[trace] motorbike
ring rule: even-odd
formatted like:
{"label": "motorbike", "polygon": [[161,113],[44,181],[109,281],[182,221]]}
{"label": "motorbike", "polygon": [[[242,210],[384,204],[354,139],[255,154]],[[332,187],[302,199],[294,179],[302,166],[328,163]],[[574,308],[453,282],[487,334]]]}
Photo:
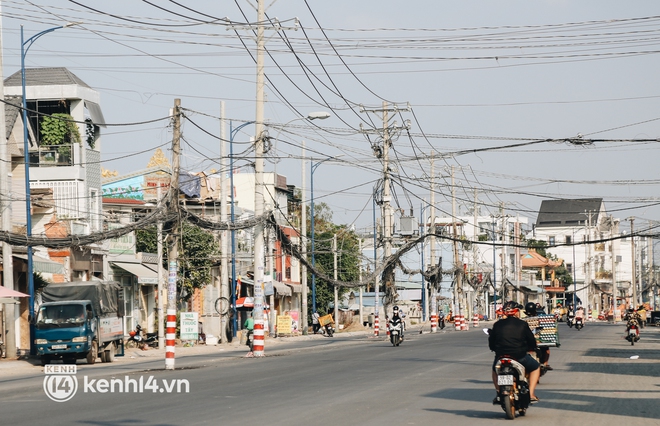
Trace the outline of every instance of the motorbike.
{"label": "motorbike", "polygon": [[574,314],[570,313],[569,313],[566,320],[567,324],[570,327],[568,328],[572,328],[574,324],[575,318]]}
{"label": "motorbike", "polygon": [[158,347],[158,332],[149,333],[145,333],[145,336],[143,336],[143,329],[138,323],[136,326],[136,330],[129,332],[129,337],[124,345],[128,348],[134,348],[147,346],[154,347]]}
{"label": "motorbike", "polygon": [[335,330],[332,324],[333,323],[329,323],[324,326],[321,327],[321,333],[324,335],[328,337],[333,337]]}
{"label": "motorbike", "polygon": [[506,355],[498,357],[495,367],[499,389],[498,396],[500,404],[508,419],[514,419],[517,411],[520,416],[524,416],[531,402],[530,398],[529,385],[526,376],[524,367],[516,360]]}
{"label": "motorbike", "polygon": [[636,321],[629,321],[627,325],[626,340],[628,340],[631,344],[632,345],[640,339],[639,330],[639,329],[638,325]]}
{"label": "motorbike", "polygon": [[444,315],[439,315],[438,324],[438,326],[440,330],[444,329],[446,325],[445,323],[445,319]]}
{"label": "motorbike", "polygon": [[393,346],[399,346],[403,338],[403,329],[401,320],[395,323],[391,321],[390,322],[389,330],[390,334],[390,341]]}
{"label": "motorbike", "polygon": [[584,327],[583,318],[580,317],[576,317],[574,320],[574,325],[576,330],[579,330]]}

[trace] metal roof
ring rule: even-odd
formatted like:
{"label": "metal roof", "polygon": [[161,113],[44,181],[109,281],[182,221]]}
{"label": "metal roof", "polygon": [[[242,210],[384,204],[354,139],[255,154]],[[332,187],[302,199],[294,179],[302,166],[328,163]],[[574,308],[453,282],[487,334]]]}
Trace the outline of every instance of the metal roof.
{"label": "metal roof", "polygon": [[[26,86],[43,86],[54,85],[58,86],[67,85],[77,85],[91,89],[92,88],[65,67],[57,67],[53,68],[25,68]],[[19,70],[4,80],[4,86],[21,86],[22,82],[21,71]]]}
{"label": "metal roof", "polygon": [[544,200],[542,201],[536,223],[536,227],[545,227],[578,226],[586,224],[587,218],[586,211],[592,211],[598,213],[602,210],[603,198],[590,198],[588,199],[576,199]]}

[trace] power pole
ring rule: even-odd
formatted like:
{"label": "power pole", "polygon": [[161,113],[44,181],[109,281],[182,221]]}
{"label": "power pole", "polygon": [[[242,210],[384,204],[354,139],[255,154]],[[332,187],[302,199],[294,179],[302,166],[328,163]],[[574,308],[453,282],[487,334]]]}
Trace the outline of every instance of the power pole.
{"label": "power pole", "polygon": [[632,276],[631,276],[633,308],[637,307],[637,293],[636,264],[636,253],[634,231],[634,217],[629,217],[628,220],[630,221],[631,251],[631,256]]}
{"label": "power pole", "polygon": [[[333,276],[336,283],[338,276],[337,240],[337,236],[336,232],[333,236],[333,272],[334,270]],[[339,314],[338,305],[338,287],[335,283],[334,288],[334,315],[335,323],[339,324],[338,319],[339,321],[338,312]]]}
{"label": "power pole", "polygon": [[[6,133],[5,110],[4,105],[0,108],[0,136],[2,139],[0,142],[0,214],[2,217],[2,230],[8,232],[12,230],[11,218],[12,216],[12,194],[11,190],[12,182],[11,158],[9,152]],[[0,315],[4,315],[4,323],[0,317],[0,322],[6,325],[0,332],[0,338],[4,338],[5,345],[7,353],[6,358],[14,358],[16,355],[16,333],[15,335],[16,313],[15,304],[3,304]],[[13,271],[13,253],[12,246],[6,242],[2,242],[2,248],[3,270],[2,274],[3,278],[2,285],[11,290],[15,290],[14,286]],[[1,77],[3,75],[2,28],[2,23],[0,19],[0,94],[4,97],[4,81]],[[0,10],[2,5],[0,2]]]}
{"label": "power pole", "polygon": [[457,217],[455,192],[454,171],[454,167],[451,165],[451,183],[452,205],[452,227],[453,239],[454,271],[455,282],[454,285],[454,301],[455,315],[463,316],[463,308],[461,299],[461,294],[462,290],[461,285],[461,272],[459,268],[458,240],[456,223]]}
{"label": "power pole", "polygon": [[[613,238],[611,241],[612,265],[612,323],[616,322],[616,317],[615,313],[616,307],[617,290],[616,285],[616,260],[615,249],[614,245],[615,241]],[[610,216],[610,236],[613,237],[614,229],[614,220],[613,216]]]}
{"label": "power pole", "polygon": [[[381,214],[383,225],[383,258],[387,260],[392,253],[392,218],[390,186],[389,153],[389,149],[392,143],[391,133],[409,128],[409,122],[403,127],[397,127],[395,122],[391,127],[389,123],[389,112],[408,111],[409,107],[402,109],[395,106],[389,107],[387,102],[384,101],[381,109],[376,109],[368,110],[362,107],[360,112],[369,112],[382,113],[383,123],[383,127],[381,131],[373,130],[360,130],[364,133],[379,133],[382,138],[382,147],[372,147],[376,153],[376,156],[382,160],[383,168],[383,190],[381,210]],[[395,267],[391,264],[383,271],[382,278],[386,291],[386,295],[396,294],[395,281]],[[378,310],[376,307],[375,319],[378,318]]]}
{"label": "power pole", "polygon": [[[302,183],[301,198],[301,231],[300,238],[302,255],[304,260],[307,260],[307,256],[306,241],[307,235],[305,195],[306,187],[306,169],[307,169],[305,157],[305,143],[303,139],[302,144],[302,162],[301,179]],[[301,261],[301,269],[302,299],[301,303],[302,313],[302,331],[303,335],[308,335],[308,306],[307,299],[308,295],[307,280],[307,268]]]}
{"label": "power pole", "polygon": [[[220,101],[220,133],[221,141],[220,186],[220,210],[221,208],[220,219],[221,223],[227,223],[227,181],[226,177],[227,165],[227,161],[225,107],[225,101]],[[229,296],[228,285],[229,274],[228,269],[228,231],[224,229],[221,233],[221,249],[222,253],[221,260],[221,265],[220,282],[217,286],[217,293],[218,297],[225,297]],[[220,341],[227,344],[227,316],[220,313],[220,325]]]}
{"label": "power pole", "polygon": [[[429,231],[432,235],[429,242],[430,260],[431,269],[436,267],[435,252],[436,247],[435,246],[436,241],[435,236],[436,229],[435,226],[435,181],[434,160],[434,156],[432,152],[430,160],[430,218]],[[431,306],[430,308],[432,317],[437,319],[437,284],[439,275],[439,271],[433,276],[437,277],[429,284],[432,286],[431,291],[431,301],[430,299]]]}
{"label": "power pole", "polygon": [[170,228],[168,234],[168,262],[169,266],[168,285],[167,322],[166,339],[166,358],[165,366],[166,370],[174,370],[175,364],[176,315],[177,309],[176,304],[177,286],[178,264],[178,246],[177,246],[180,230],[178,218],[179,208],[179,189],[180,155],[181,103],[180,99],[175,99],[174,106],[172,113],[173,121],[173,135],[172,148],[173,152],[172,169],[172,174],[170,188],[170,204],[169,209],[172,214],[170,221]]}
{"label": "power pole", "polygon": [[[157,224],[157,256],[158,262],[157,266],[158,280],[158,285],[157,289],[158,293],[158,346],[160,350],[165,346],[165,340],[163,316],[164,309],[163,284],[164,286],[163,273],[163,226],[162,221],[159,217]],[[157,190],[157,204],[159,211],[163,203],[161,202],[162,194],[161,183],[159,180]]]}

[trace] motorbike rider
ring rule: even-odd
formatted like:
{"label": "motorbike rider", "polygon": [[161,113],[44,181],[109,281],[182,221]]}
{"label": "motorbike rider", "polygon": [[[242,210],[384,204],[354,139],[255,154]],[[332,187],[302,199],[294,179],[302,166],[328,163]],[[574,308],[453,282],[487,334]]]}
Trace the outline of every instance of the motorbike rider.
{"label": "motorbike rider", "polygon": [[525,368],[525,372],[529,375],[529,380],[530,402],[535,403],[539,401],[538,397],[534,394],[540,375],[540,364],[527,352],[536,350],[537,345],[536,338],[525,321],[519,319],[519,311],[522,306],[513,301],[508,301],[503,306],[503,313],[504,317],[496,322],[489,334],[489,346],[490,350],[495,352],[495,356],[492,368],[492,378],[495,388],[498,393],[496,397],[493,401],[494,405],[500,404],[499,395],[499,387],[497,383],[497,375],[495,367],[499,357],[503,355],[508,355],[517,360]]}
{"label": "motorbike rider", "polygon": [[637,328],[637,332],[639,335],[639,329],[641,318],[639,314],[635,311],[631,310],[633,312],[629,312],[626,316],[627,320],[626,329],[626,335],[633,326]]}
{"label": "motorbike rider", "polygon": [[[550,352],[550,346],[539,346],[539,361],[544,367],[548,372],[554,369],[548,364],[549,360]],[[540,304],[535,304],[532,302],[530,302],[525,305],[525,314],[528,316],[537,316],[541,314],[546,315],[538,310]]]}
{"label": "motorbike rider", "polygon": [[400,330],[400,337],[403,341],[405,326],[402,319],[400,315],[399,307],[395,305],[393,308],[392,318],[389,319],[390,327],[393,327],[398,325],[399,324],[401,325]]}

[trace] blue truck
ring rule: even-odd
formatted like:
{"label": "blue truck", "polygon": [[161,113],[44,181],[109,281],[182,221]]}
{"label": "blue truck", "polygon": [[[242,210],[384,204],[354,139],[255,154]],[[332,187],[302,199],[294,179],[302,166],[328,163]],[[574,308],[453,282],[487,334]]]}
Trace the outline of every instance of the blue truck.
{"label": "blue truck", "polygon": [[119,283],[112,281],[80,281],[65,283],[52,283],[45,287],[41,295],[42,302],[38,309],[35,325],[35,346],[42,365],[47,365],[53,360],[61,359],[65,364],[75,364],[77,359],[86,359],[88,364],[93,364],[99,356],[103,362],[112,362],[115,356],[123,355],[123,292]]}

